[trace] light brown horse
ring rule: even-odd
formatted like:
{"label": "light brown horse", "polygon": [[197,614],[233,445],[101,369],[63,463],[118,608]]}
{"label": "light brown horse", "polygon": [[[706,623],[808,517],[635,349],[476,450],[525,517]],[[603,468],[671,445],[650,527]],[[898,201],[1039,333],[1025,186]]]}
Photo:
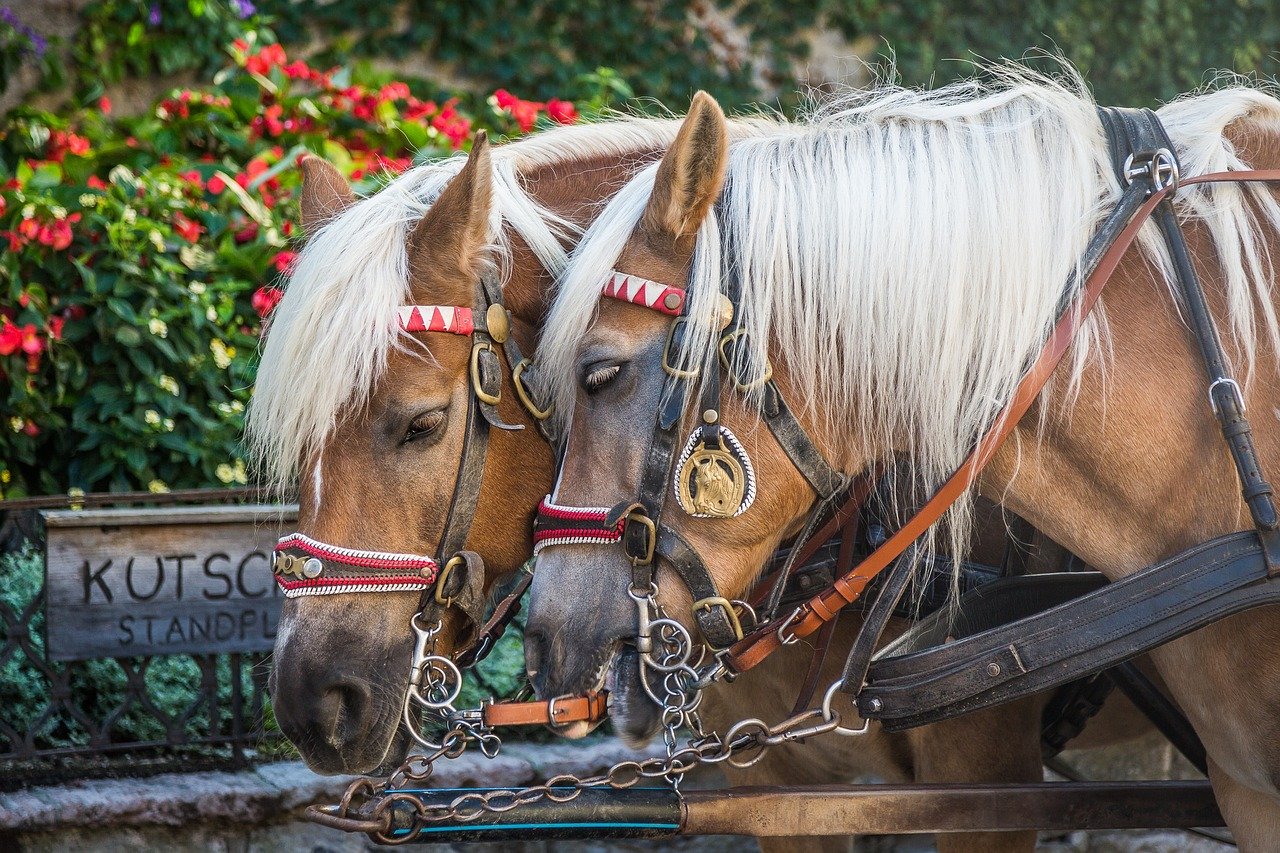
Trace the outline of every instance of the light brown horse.
{"label": "light brown horse", "polygon": [[[1098,117],[1082,83],[1053,81],[1006,67],[995,82],[920,93],[891,87],[839,98],[807,124],[729,146],[721,112],[708,98],[699,102],[659,167],[643,173],[597,220],[561,284],[538,357],[571,430],[554,501],[565,506],[614,506],[634,499],[663,391],[662,353],[671,318],[615,299],[592,300],[613,271],[689,290],[688,364],[715,371],[722,283],[731,269],[743,285],[739,309],[753,347],[740,374],[759,377],[771,363],[774,381],[828,461],[844,473],[905,460],[926,493],[948,476],[1008,397],[1044,341],[1094,225],[1120,192]],[[1061,373],[982,477],[976,490],[1006,505],[1114,580],[1215,535],[1248,526],[1236,478],[1208,407],[1203,365],[1166,284],[1164,254],[1150,233],[1119,268],[1103,298],[1104,316],[1086,328]],[[1273,850],[1280,835],[1280,755],[1275,747],[1280,699],[1280,613],[1266,608],[1234,617],[1156,650],[1156,664],[1209,750],[1212,780],[1225,816],[1244,850]],[[1280,468],[1276,303],[1273,267],[1280,208],[1270,188],[1184,187],[1177,200],[1194,258],[1242,379],[1264,465],[1273,476]],[[618,546],[566,545],[543,550],[537,562],[526,649],[543,696],[589,689],[607,674],[597,663],[635,634],[635,608],[625,595],[632,569]],[[734,518],[693,518],[668,501],[663,519],[702,556],[725,597],[742,595],[767,555],[801,526],[815,495],[760,418],[760,396],[725,391],[719,422],[735,432],[752,464],[758,493],[750,508]],[[1280,102],[1256,90],[1240,88],[1183,99],[1160,110],[1186,174],[1280,165]],[[639,701],[611,709],[617,723],[639,737],[655,730],[653,714]],[[690,625],[688,594],[659,570],[660,604]],[[963,511],[952,517],[952,537],[967,536]]]}
{"label": "light brown horse", "polygon": [[[573,235],[556,217],[584,227],[605,201],[644,163],[656,159],[674,137],[678,122],[625,121],[586,129],[569,129],[494,149],[478,142],[465,166],[427,167],[402,178],[378,195],[357,202],[339,174],[323,160],[307,159],[301,203],[309,242],[268,336],[252,417],[257,445],[279,474],[300,481],[300,530],[314,539],[344,547],[433,554],[450,504],[462,438],[459,411],[466,412],[469,343],[459,336],[424,335],[430,356],[414,346],[390,347],[372,385],[362,389],[355,380],[318,389],[334,372],[333,359],[368,359],[380,342],[367,312],[370,301],[391,309],[403,304],[471,305],[477,277],[494,261],[505,271],[504,297],[524,352],[532,352],[552,291],[555,253],[530,249],[552,227],[566,240]],[[399,724],[413,639],[409,624],[419,597],[416,593],[311,595],[287,600],[272,679],[274,708],[282,729],[314,769],[323,772],[367,772],[399,762],[408,744]],[[1039,779],[1039,699],[977,717],[900,736],[879,734],[814,750],[786,747],[748,771],[730,771],[733,781],[774,784],[843,781],[870,774],[893,781],[1006,781]],[[485,557],[487,586],[514,571],[529,556],[531,513],[552,485],[552,455],[514,394],[507,373],[500,410],[504,420],[527,427],[519,432],[493,431],[469,547]],[[806,650],[796,647],[707,707],[711,721],[739,712],[780,720],[799,690]],[[1032,836],[1024,833],[969,840],[970,849],[1027,849]],[[998,518],[985,527],[988,559],[998,559],[1004,524]],[[436,651],[449,655],[458,620],[450,618]],[[296,437],[325,424],[315,445],[300,444]],[[858,621],[849,619],[835,642],[838,653]],[[430,435],[405,443],[405,435],[426,427]],[[393,280],[398,258],[403,259],[405,279]],[[291,452],[301,458],[295,473],[285,461]],[[740,125],[737,136],[758,132]]]}

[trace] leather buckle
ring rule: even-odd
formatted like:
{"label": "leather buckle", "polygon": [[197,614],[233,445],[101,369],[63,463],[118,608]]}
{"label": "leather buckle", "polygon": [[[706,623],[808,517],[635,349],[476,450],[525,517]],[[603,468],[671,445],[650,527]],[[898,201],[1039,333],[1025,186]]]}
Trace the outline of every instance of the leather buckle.
{"label": "leather buckle", "polygon": [[522,375],[528,366],[532,366],[532,361],[525,357],[515,367],[512,372],[512,380],[517,398],[535,420],[543,421],[549,418],[552,413],[552,406],[548,405],[547,409],[539,409],[522,380]]}
{"label": "leather buckle", "polygon": [[754,390],[766,384],[772,379],[773,371],[771,362],[766,358],[762,375],[747,382],[742,382],[733,368],[727,350],[728,346],[738,339],[747,334],[746,328],[740,328],[722,337],[718,346],[720,361],[736,391],[744,393]]}
{"label": "leather buckle", "polygon": [[710,596],[699,600],[693,603],[692,608],[694,614],[701,610],[710,610],[714,607],[719,607],[724,611],[733,630],[736,642],[742,640],[744,635],[740,620],[732,602],[725,598],[717,596]]}
{"label": "leather buckle", "polygon": [[436,580],[434,594],[435,602],[446,608],[451,607],[456,599],[452,596],[444,595],[445,586],[456,566],[460,564],[465,564],[466,559],[459,555],[455,555],[448,560],[442,568]]}
{"label": "leather buckle", "polygon": [[498,405],[501,399],[501,389],[499,385],[498,394],[491,394],[485,390],[480,373],[480,360],[481,354],[487,351],[497,358],[497,351],[489,341],[476,341],[473,345],[470,358],[470,377],[474,393],[481,402],[491,405]]}
{"label": "leather buckle", "polygon": [[661,364],[663,371],[674,378],[681,379],[694,379],[700,375],[700,369],[686,370],[675,367],[670,362],[670,353],[677,329],[683,324],[687,324],[689,318],[681,316],[675,319],[670,325],[662,353]]}
{"label": "leather buckle", "polygon": [[[636,507],[628,511],[624,518],[623,544],[625,552],[634,566],[646,566],[651,564],[656,550],[657,530],[655,522],[646,515],[642,507]],[[644,548],[640,555],[633,554],[629,547],[629,540],[628,533],[632,522],[638,522],[645,529]]]}

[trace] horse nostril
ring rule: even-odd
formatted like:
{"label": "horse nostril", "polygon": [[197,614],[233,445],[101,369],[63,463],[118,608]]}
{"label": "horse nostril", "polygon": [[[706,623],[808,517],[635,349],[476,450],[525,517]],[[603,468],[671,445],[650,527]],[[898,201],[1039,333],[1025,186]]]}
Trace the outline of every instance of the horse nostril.
{"label": "horse nostril", "polygon": [[531,681],[536,679],[542,667],[546,646],[546,640],[540,632],[534,631],[527,631],[524,637],[525,655],[525,666],[526,672]]}
{"label": "horse nostril", "polygon": [[344,678],[327,685],[321,698],[321,716],[325,730],[324,734],[330,745],[339,750],[346,744],[360,739],[368,725],[368,713],[372,697],[370,688],[363,680]]}

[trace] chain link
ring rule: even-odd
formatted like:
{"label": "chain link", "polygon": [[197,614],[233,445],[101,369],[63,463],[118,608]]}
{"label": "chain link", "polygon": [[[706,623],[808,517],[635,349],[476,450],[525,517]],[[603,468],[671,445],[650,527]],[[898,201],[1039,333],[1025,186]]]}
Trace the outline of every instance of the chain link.
{"label": "chain link", "polygon": [[[484,708],[460,710],[454,707],[461,685],[461,673],[454,661],[434,653],[440,622],[425,626],[413,619],[416,642],[403,716],[413,738],[429,751],[411,757],[382,782],[363,777],[352,782],[336,807],[313,807],[307,812],[315,821],[350,831],[363,831],[382,844],[401,844],[416,840],[422,829],[432,824],[472,822],[486,814],[501,814],[544,799],[556,803],[569,803],[587,789],[628,789],[646,779],[664,779],[677,793],[683,777],[698,766],[727,762],[742,769],[757,763],[773,747],[840,730],[840,715],[826,707],[806,711],[771,726],[758,719],[739,720],[724,736],[706,732],[698,712],[705,688],[729,675],[719,657],[704,663],[705,647],[695,644],[684,625],[666,616],[656,601],[656,586],[645,590],[629,592],[638,609],[636,647],[640,660],[640,681],[647,695],[658,707],[665,755],[618,762],[603,773],[585,777],[564,773],[532,787],[467,791],[446,803],[425,803],[417,793],[430,781],[437,761],[456,759],[474,745],[489,759],[498,755],[502,739],[484,723]],[[420,733],[417,719],[424,711],[446,726],[438,744]],[[408,830],[394,829],[396,805],[407,806],[412,815]],[[680,730],[690,733],[684,746],[680,746]]]}

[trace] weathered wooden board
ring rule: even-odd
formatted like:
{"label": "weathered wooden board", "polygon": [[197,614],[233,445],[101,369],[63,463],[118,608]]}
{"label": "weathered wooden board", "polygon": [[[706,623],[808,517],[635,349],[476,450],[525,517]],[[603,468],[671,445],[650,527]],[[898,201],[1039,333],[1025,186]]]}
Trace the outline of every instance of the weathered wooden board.
{"label": "weathered wooden board", "polygon": [[283,528],[295,521],[297,507],[256,505],[42,512],[46,530],[46,636],[48,656],[55,660],[158,654],[260,651],[272,648],[283,598],[270,572],[270,553]]}

